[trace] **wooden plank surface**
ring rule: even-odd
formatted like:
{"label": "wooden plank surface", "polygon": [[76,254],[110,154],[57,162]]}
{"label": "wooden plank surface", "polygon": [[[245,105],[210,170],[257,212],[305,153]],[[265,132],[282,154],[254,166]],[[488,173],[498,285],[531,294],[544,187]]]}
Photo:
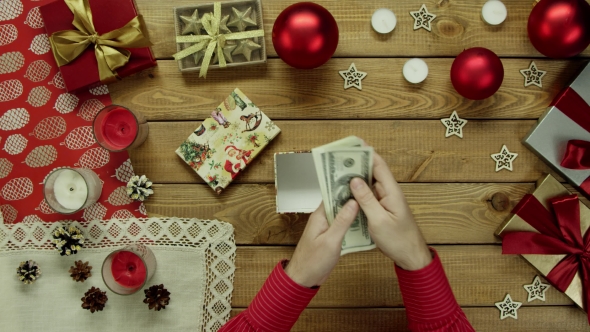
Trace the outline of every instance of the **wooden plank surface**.
{"label": "wooden plank surface", "polygon": [[[463,308],[464,312],[476,331],[483,332],[511,331],[528,332],[553,332],[564,331],[571,332],[588,330],[585,313],[576,307],[561,307],[524,307],[518,310],[518,320],[511,319],[499,320],[499,311],[494,308]],[[355,332],[376,332],[409,331],[404,309],[385,309],[381,308],[363,309],[359,308],[349,309],[317,309],[313,308],[304,310],[291,332],[324,331]],[[239,314],[244,309],[233,309],[232,316]],[[546,323],[549,316],[552,323]]]}
{"label": "wooden plank surface", "polygon": [[[376,151],[384,157],[399,182],[533,182],[552,170],[520,142],[536,122],[531,120],[471,121],[464,127],[464,138],[452,137],[444,139],[444,127],[439,120],[383,120],[327,121],[274,121],[283,130],[234,182],[239,183],[274,183],[273,153],[306,150],[349,135],[357,135],[375,147]],[[203,183],[202,179],[173,152],[200,124],[196,122],[151,122],[149,138],[142,146],[130,152],[135,171],[141,174],[147,174],[156,183]],[[495,162],[491,159],[490,154],[499,152],[504,143],[511,151],[519,154],[513,164],[514,170],[495,172]],[[231,185],[221,197],[235,189]]]}
{"label": "wooden plank surface", "polygon": [[[235,227],[236,243],[247,245],[257,244],[274,245],[293,245],[297,243],[306,224],[309,215],[293,214],[276,214],[274,185],[242,184],[234,184],[232,189],[218,196],[205,184],[184,185],[174,184],[155,185],[155,195],[145,202],[151,216],[199,217],[205,219],[217,219],[232,223]],[[488,244],[501,242],[494,235],[494,231],[507,217],[517,202],[535,186],[529,183],[519,184],[445,183],[441,184],[401,184],[418,224],[430,244]]]}
{"label": "wooden plank surface", "polygon": [[[537,57],[541,56],[529,42],[526,27],[526,22],[533,6],[533,0],[511,0],[506,2],[509,17],[502,25],[495,27],[485,24],[480,17],[481,7],[487,0],[468,1],[448,0],[411,1],[363,0],[320,0],[315,2],[327,8],[337,21],[339,29],[339,43],[334,57],[360,57],[455,56],[466,48],[479,46],[490,48],[501,56],[516,56]],[[170,1],[150,0],[136,0],[139,12],[144,15],[153,44],[153,48],[157,58],[170,58],[176,51],[174,40],[174,22],[172,13],[173,7],[212,2],[208,0],[174,0]],[[263,2],[263,17],[268,56],[276,56],[272,43],[271,34],[275,19],[285,7],[299,1],[293,0],[274,0]],[[393,34],[381,35],[373,31],[370,25],[371,16],[376,9],[384,7],[389,8],[395,12],[398,22]],[[433,23],[432,33],[422,29],[413,31],[413,19],[408,12],[419,10],[421,3],[426,4],[428,10],[438,16]],[[583,55],[590,56],[590,50],[585,50]]]}
{"label": "wooden plank surface", "polygon": [[[546,302],[539,301],[527,302],[527,293],[522,286],[531,283],[536,273],[525,260],[517,255],[502,255],[500,245],[472,245],[468,246],[446,245],[433,246],[438,252],[458,303],[462,306],[493,306],[495,302],[502,301],[508,292],[514,300],[529,306],[569,305],[574,302],[552,287],[546,292]],[[322,308],[359,307],[401,307],[403,304],[392,262],[377,250],[342,256],[328,280],[312,301],[309,306]],[[232,303],[232,307],[246,307],[260,288],[270,272],[279,260],[291,257],[294,247],[270,246],[266,247],[239,247],[236,256],[236,270]]]}
{"label": "wooden plank surface", "polygon": [[[313,119],[439,119],[448,116],[455,109],[462,118],[473,119],[536,119],[543,113],[552,100],[577,74],[587,60],[559,61],[539,59],[535,61],[539,68],[548,72],[543,79],[543,89],[535,86],[524,87],[524,78],[518,70],[529,67],[530,59],[502,59],[505,75],[503,85],[493,97],[480,101],[469,101],[459,96],[452,86],[449,75],[453,59],[430,58],[425,60],[429,66],[429,75],[426,81],[417,85],[408,84],[402,76],[402,67],[407,59],[395,58],[355,58],[351,59],[333,59],[317,69],[305,71],[293,69],[278,59],[270,59],[266,65],[237,67],[230,70],[211,70],[206,79],[198,78],[198,73],[180,74],[175,61],[160,60],[156,67],[109,86],[114,102],[139,110],[150,120],[203,120],[225,99],[234,88],[238,87],[273,120],[288,119],[308,120]],[[343,80],[337,72],[347,68],[353,61],[358,69],[369,73],[362,83],[364,90],[343,89]]]}
{"label": "wooden plank surface", "polygon": [[[552,170],[520,143],[556,94],[568,84],[588,61],[590,49],[583,51],[581,59],[557,60],[544,59],[532,46],[527,38],[526,23],[534,0],[507,0],[508,20],[498,27],[486,26],[480,18],[480,9],[485,1],[433,0],[422,2],[410,0],[317,0],[333,14],[339,25],[339,44],[334,57],[322,67],[309,71],[291,69],[277,57],[270,38],[274,20],[283,9],[298,0],[263,0],[263,16],[269,60],[266,65],[241,67],[231,70],[211,70],[207,79],[199,79],[197,74],[181,74],[171,56],[175,51],[172,7],[207,2],[211,0],[137,0],[139,11],[145,16],[159,66],[109,86],[114,102],[140,111],[150,120],[150,133],[147,143],[130,153],[136,173],[147,174],[156,184],[156,194],[146,203],[150,216],[216,218],[233,224],[238,245],[233,305],[235,314],[247,306],[279,259],[290,257],[307,221],[307,215],[279,215],[275,213],[273,153],[309,149],[344,136],[358,135],[374,146],[384,157],[403,188],[418,223],[428,242],[438,250],[457,298],[477,331],[580,331],[588,329],[586,315],[553,287],[547,291],[547,302],[527,302],[523,285],[531,282],[536,273],[521,257],[501,255],[499,240],[492,234],[519,199],[534,187],[534,181]],[[344,256],[331,277],[301,317],[293,331],[407,331],[403,304],[391,262],[376,250]],[[240,87],[283,131],[227,190],[218,197],[173,151],[235,87]],[[449,71],[454,57],[464,49],[477,46],[487,47],[502,57],[505,73],[503,85],[494,96],[482,101],[469,101],[459,96],[450,84]],[[429,78],[420,85],[408,85],[400,71],[408,57],[424,57],[430,68]],[[374,9],[389,7],[397,14],[398,24],[392,35],[379,35],[370,28],[370,18]],[[363,82],[363,91],[345,90],[337,71],[347,68],[353,62],[369,75]],[[464,130],[464,138],[444,138],[444,129],[439,120],[454,111],[470,121]],[[437,16],[432,31],[413,30],[409,11],[418,9],[423,2]],[[496,172],[489,154],[498,152],[503,143],[518,154],[513,171]],[[519,319],[498,320],[499,313],[492,303],[502,300],[507,292],[524,305],[519,311]],[[533,60],[548,74],[543,79],[543,88],[525,87],[519,71]]]}

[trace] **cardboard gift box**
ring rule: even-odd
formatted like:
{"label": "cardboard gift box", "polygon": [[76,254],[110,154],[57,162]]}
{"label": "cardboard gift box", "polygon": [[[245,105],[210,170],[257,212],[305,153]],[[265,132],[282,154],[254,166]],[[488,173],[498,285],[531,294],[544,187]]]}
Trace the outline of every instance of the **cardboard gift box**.
{"label": "cardboard gift box", "polygon": [[[92,21],[96,31],[99,36],[117,29],[121,28],[138,15],[135,4],[133,0],[74,0],[88,4],[92,14]],[[69,63],[59,67],[67,89],[71,92],[85,88],[91,88],[108,82],[101,82],[98,63],[96,58],[94,45],[90,44],[81,55]],[[74,15],[64,0],[58,0],[39,7],[43,17],[48,37],[59,31],[70,30],[77,30],[72,23],[74,19]],[[128,63],[121,67],[116,69],[117,78],[125,77],[156,65],[156,61],[149,47],[129,48],[130,56]],[[143,19],[139,15],[139,20],[143,25]],[[144,31],[147,31],[144,24]]]}
{"label": "cardboard gift box", "polygon": [[180,146],[176,151],[177,155],[186,163],[218,194],[222,192],[280,132],[279,128],[249,99],[239,89],[235,89],[211,114]]}
{"label": "cardboard gift box", "polygon": [[563,292],[580,307],[584,308],[584,299],[589,297],[590,285],[584,285],[584,275],[590,272],[590,262],[583,258],[589,245],[584,242],[590,242],[590,234],[586,234],[590,225],[590,209],[580,202],[576,195],[572,195],[564,186],[549,174],[538,181],[536,188],[531,194],[527,194],[513,210],[513,214],[497,229],[496,235],[503,238],[503,254],[520,254],[557,289]]}
{"label": "cardboard gift box", "polygon": [[309,150],[299,152],[279,152],[274,155],[275,175],[276,205],[276,212],[282,214],[312,213],[316,210],[322,201],[321,189],[319,183],[312,154]]}
{"label": "cardboard gift box", "polygon": [[[258,30],[264,35],[264,28],[262,16],[262,6],[260,0],[243,0],[239,1],[220,2],[220,16],[225,23],[228,30],[218,32],[227,36],[226,45],[235,45],[238,40],[232,40],[229,36],[232,34],[236,35],[241,32],[233,26],[227,26],[228,20],[231,20],[233,7],[241,12],[251,8],[250,18],[257,23],[257,26],[249,26],[243,32],[250,32]],[[238,66],[262,64],[267,62],[265,38],[262,37],[239,38],[242,39],[250,39],[261,47],[252,51],[250,61],[248,61],[244,55],[240,54],[232,55],[231,60],[226,58],[226,67],[234,67]],[[180,16],[191,16],[196,9],[201,19],[203,15],[208,13],[212,15],[214,11],[214,3],[196,5],[174,8],[174,15],[176,36],[183,37],[181,34],[185,25],[180,18]],[[178,59],[178,64],[180,72],[189,72],[200,71],[203,64],[205,50],[202,50],[198,57],[197,62],[195,62],[195,52]],[[177,55],[198,42],[177,42]],[[212,57],[207,69],[220,68],[219,61],[214,61],[216,57]],[[207,36],[206,29],[201,29],[201,35]]]}
{"label": "cardboard gift box", "polygon": [[530,149],[559,173],[586,194],[590,195],[590,143],[590,94],[590,63],[578,76],[571,85],[557,96],[537,124],[523,140],[523,144]]}

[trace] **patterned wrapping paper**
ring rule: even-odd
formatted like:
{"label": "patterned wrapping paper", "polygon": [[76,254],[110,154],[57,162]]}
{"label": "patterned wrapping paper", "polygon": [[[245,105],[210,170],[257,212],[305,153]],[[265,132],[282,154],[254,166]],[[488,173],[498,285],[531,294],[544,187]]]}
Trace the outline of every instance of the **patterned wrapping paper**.
{"label": "patterned wrapping paper", "polygon": [[217,194],[221,193],[232,181],[264,148],[274,138],[280,133],[280,129],[254,104],[237,88],[212,112],[211,117],[204,120],[200,127],[196,129],[180,147],[176,150],[176,154],[182,158]]}
{"label": "patterned wrapping paper", "polygon": [[24,221],[50,221],[63,220],[64,216],[56,213],[45,203],[43,195],[43,180],[53,169],[61,167],[76,167],[89,168],[96,172],[103,182],[102,196],[97,203],[80,212],[66,217],[75,220],[141,217],[146,214],[144,206],[137,202],[133,202],[126,196],[125,185],[133,171],[127,152],[111,153],[96,144],[92,131],[92,122],[97,112],[111,101],[107,86],[101,86],[74,94],[67,93],[62,79],[52,54],[39,9],[45,3],[17,0],[3,0],[0,4],[0,149],[0,207],[5,223],[14,223]]}

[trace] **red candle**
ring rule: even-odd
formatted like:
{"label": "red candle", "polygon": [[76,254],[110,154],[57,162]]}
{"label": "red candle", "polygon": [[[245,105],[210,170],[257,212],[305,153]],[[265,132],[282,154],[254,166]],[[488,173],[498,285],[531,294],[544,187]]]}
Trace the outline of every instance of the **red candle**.
{"label": "red candle", "polygon": [[111,267],[111,272],[115,281],[123,287],[132,288],[139,288],[144,284],[147,274],[146,266],[140,257],[129,251],[120,251],[113,256]]}
{"label": "red candle", "polygon": [[127,109],[120,107],[115,107],[104,116],[100,124],[101,131],[105,140],[104,140],[103,144],[107,145],[110,150],[121,150],[130,146],[137,136],[138,126],[135,116]]}
{"label": "red candle", "polygon": [[145,118],[141,113],[116,105],[111,105],[102,109],[96,116],[94,120],[93,127],[94,136],[99,144],[104,148],[111,151],[119,151],[140,146],[146,140],[149,130],[147,122]]}

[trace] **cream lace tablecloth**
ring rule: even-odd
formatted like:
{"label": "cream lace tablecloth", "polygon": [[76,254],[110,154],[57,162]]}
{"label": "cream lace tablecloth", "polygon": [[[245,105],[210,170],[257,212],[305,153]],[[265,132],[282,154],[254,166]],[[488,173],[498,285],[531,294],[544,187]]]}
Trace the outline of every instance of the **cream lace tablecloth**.
{"label": "cream lace tablecloth", "polygon": [[[126,331],[215,331],[229,319],[233,287],[235,248],[232,225],[215,220],[167,218],[96,221],[82,224],[71,222],[85,232],[86,245],[77,255],[61,257],[51,244],[51,232],[55,227],[68,225],[70,222],[16,224],[12,225],[0,224],[0,293],[3,301],[0,307],[0,331]],[[144,243],[151,248],[157,258],[157,270],[147,286],[162,284],[171,292],[170,305],[158,312],[151,310],[143,303],[144,293],[140,291],[130,296],[117,295],[108,290],[101,277],[102,260],[112,251],[134,242]],[[108,301],[104,310],[93,314],[81,308],[83,294],[93,285],[107,291]],[[35,260],[42,271],[42,276],[32,285],[24,285],[17,279],[16,270],[20,262],[30,259]],[[67,272],[76,260],[89,261],[93,267],[91,277],[83,283],[73,281]]]}

